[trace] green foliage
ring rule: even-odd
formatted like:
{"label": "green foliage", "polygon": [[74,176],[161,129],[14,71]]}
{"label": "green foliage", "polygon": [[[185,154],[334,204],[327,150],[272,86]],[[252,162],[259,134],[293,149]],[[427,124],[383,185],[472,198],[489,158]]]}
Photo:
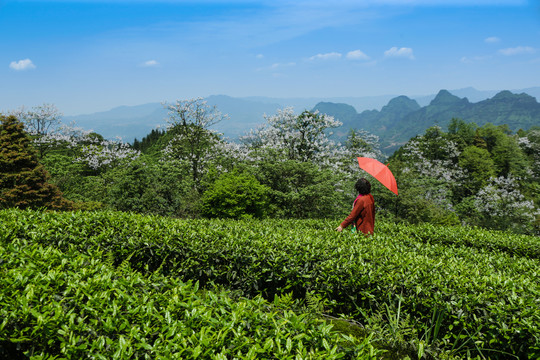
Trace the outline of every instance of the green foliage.
{"label": "green foliage", "polygon": [[267,210],[269,188],[259,183],[255,176],[245,172],[241,173],[234,172],[232,173],[224,173],[203,193],[201,201],[202,215],[207,217],[230,218],[236,219],[241,218],[259,218],[263,217]]}
{"label": "green foliage", "polygon": [[143,137],[141,141],[134,139],[133,146],[132,144],[133,149],[138,150],[145,153],[151,148],[157,144],[163,137],[166,133],[166,131],[158,129],[153,129],[150,133]]}
{"label": "green foliage", "polygon": [[157,274],[142,275],[125,266],[115,269],[102,262],[103,253],[94,250],[91,255],[82,254],[72,248],[63,251],[23,240],[0,244],[0,304],[0,354],[5,358],[124,359],[226,359],[231,358],[254,359],[261,358],[284,359],[375,359],[380,352],[371,345],[369,338],[359,339],[331,331],[331,326],[307,314],[298,314],[291,311],[278,311],[261,298],[232,300],[225,292],[200,291],[197,282],[184,282]]}
{"label": "green foliage", "polygon": [[49,182],[50,175],[38,161],[36,152],[30,144],[30,138],[24,130],[23,124],[13,116],[4,117],[0,115],[0,142],[1,146],[0,155],[0,208],[16,207],[23,208],[31,208],[44,207],[56,209],[68,209],[72,205],[63,198],[61,193],[57,187]]}
{"label": "green foliage", "polygon": [[[171,127],[165,132],[156,130],[149,134],[145,143],[145,155],[136,161],[115,159],[96,170],[80,162],[84,143],[57,143],[41,161],[65,197],[78,203],[76,209],[93,209],[100,208],[183,217],[197,217],[202,215],[202,194],[212,188],[223,172],[245,171],[253,174],[261,184],[269,188],[266,216],[282,218],[317,218],[342,216],[348,212],[354,195],[352,186],[360,173],[353,157],[367,151],[365,156],[376,157],[379,152],[377,137],[359,130],[350,130],[346,145],[338,149],[328,138],[328,131],[338,123],[310,111],[297,115],[290,109],[268,118],[268,127],[253,134],[244,145],[228,143],[206,128],[223,117],[218,113],[206,112],[202,102],[193,99],[171,107]],[[390,159],[390,167],[397,179],[401,195],[397,198],[379,185],[377,181],[372,181],[378,214],[411,223],[427,222],[452,225],[459,223],[509,229],[521,233],[538,234],[540,194],[539,141],[538,130],[521,131],[519,135],[512,135],[507,127],[488,124],[481,127],[453,117],[447,132],[438,127],[429,128],[423,135],[413,138]],[[402,104],[412,111],[416,104],[404,98],[392,102],[383,112],[396,115]],[[501,176],[517,183],[501,202],[493,196],[504,191]],[[506,217],[494,216],[490,206],[482,206],[483,202],[499,209],[507,208],[512,216]],[[443,94],[438,101],[444,107],[453,102],[451,95]],[[228,214],[210,214],[206,205],[207,216],[238,216],[236,210]]]}
{"label": "green foliage", "polygon": [[479,129],[479,137],[485,141],[487,149],[490,153],[493,159],[497,171],[497,175],[502,176],[506,176],[512,174],[519,176],[525,174],[524,169],[527,165],[523,154],[515,138],[515,137],[508,136],[508,128],[504,126],[495,126],[489,123]]}
{"label": "green foliage", "polygon": [[[385,331],[391,331],[397,340],[403,337],[408,344],[402,347],[414,353],[437,348],[460,355],[470,354],[488,356],[494,359],[506,359],[510,353],[522,358],[537,358],[540,354],[540,311],[537,305],[540,289],[536,276],[540,270],[540,244],[538,238],[466,227],[433,226],[428,224],[408,226],[377,222],[374,236],[368,238],[333,231],[335,224],[319,220],[202,220],[182,221],[152,216],[139,216],[112,212],[78,213],[43,213],[28,211],[0,210],[0,244],[16,244],[22,242],[54,247],[62,251],[79,251],[86,254],[113,254],[116,267],[129,257],[130,269],[146,274],[157,273],[199,282],[203,286],[224,286],[243,296],[273,298],[277,295],[292,293],[295,299],[306,299],[311,295],[311,309],[323,309],[333,315],[344,314],[360,322],[367,322],[366,317],[372,320],[373,328],[382,327],[383,321],[393,321]],[[10,257],[2,263],[17,261],[13,251],[8,251]],[[431,344],[425,342],[429,333]]]}
{"label": "green foliage", "polygon": [[448,138],[456,143],[461,151],[465,148],[474,144],[476,133],[478,126],[473,122],[465,122],[464,120],[457,118],[452,118],[448,127]]}
{"label": "green foliage", "polygon": [[[397,180],[400,191],[395,213],[399,220],[404,220],[414,223],[425,222],[454,224],[458,222],[520,233],[538,234],[537,224],[540,218],[539,203],[540,199],[535,191],[539,185],[539,178],[536,171],[536,157],[531,150],[536,149],[534,130],[516,135],[511,134],[507,126],[496,126],[489,123],[478,128],[459,119],[452,119],[448,134],[437,127],[426,130],[425,134],[414,138],[392,156],[390,163]],[[383,196],[379,203],[385,206],[389,205],[389,200]]]}
{"label": "green foliage", "polygon": [[464,187],[468,190],[468,194],[473,194],[486,185],[488,180],[495,175],[495,169],[494,162],[491,158],[489,152],[485,149],[474,146],[468,146],[462,152],[459,159],[459,166],[463,169],[467,171],[468,177],[462,185]]}
{"label": "green foliage", "polygon": [[190,195],[193,188],[193,182],[184,163],[178,162],[154,162],[149,158],[143,157],[121,167],[114,168],[102,175],[106,188],[106,202],[113,209],[123,211],[130,211],[142,213],[152,213],[162,215],[182,216],[189,215],[190,211],[185,211],[191,206],[195,206],[197,200]]}
{"label": "green foliage", "polygon": [[320,170],[314,163],[289,160],[276,162],[266,161],[259,164],[256,175],[260,182],[270,188],[270,216],[293,218],[318,218],[340,216],[344,213],[343,200],[340,193],[336,193],[334,185],[343,180],[330,170]]}
{"label": "green foliage", "polygon": [[129,161],[118,161],[116,165],[99,171],[92,171],[85,164],[74,161],[78,155],[77,151],[60,146],[47,154],[42,161],[45,166],[51,173],[54,182],[67,198],[75,202],[74,209],[86,209],[107,208],[116,210],[174,216],[190,217],[198,215],[200,195],[195,191],[187,162],[173,161],[161,161],[153,154],[142,156],[135,160]]}

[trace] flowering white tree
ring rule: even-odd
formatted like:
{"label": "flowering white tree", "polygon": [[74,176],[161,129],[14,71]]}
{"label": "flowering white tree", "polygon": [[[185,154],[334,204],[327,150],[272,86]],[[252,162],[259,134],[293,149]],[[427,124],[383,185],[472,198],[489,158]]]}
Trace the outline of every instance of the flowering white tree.
{"label": "flowering white tree", "polygon": [[33,135],[43,135],[55,130],[60,124],[61,119],[63,115],[54,104],[44,104],[27,109],[23,106],[16,110],[9,112],[10,114],[15,116],[26,125],[26,131]]}
{"label": "flowering white tree", "polygon": [[499,229],[511,229],[518,232],[526,232],[531,225],[540,214],[540,209],[536,208],[533,201],[526,199],[519,189],[518,183],[516,178],[511,176],[503,177],[491,178],[489,184],[480,190],[474,198],[474,206],[481,216],[484,225]]}
{"label": "flowering white tree", "polygon": [[397,158],[401,161],[398,180],[403,189],[400,193],[400,208],[406,211],[405,216],[412,221],[445,221],[452,217],[456,218],[453,199],[455,190],[459,190],[467,174],[465,170],[458,166],[460,151],[457,143],[447,137],[440,127],[432,127],[423,135],[415,137],[402,147]]}
{"label": "flowering white tree", "polygon": [[314,164],[320,169],[329,169],[338,175],[339,180],[335,187],[339,192],[343,187],[350,188],[348,182],[355,180],[360,172],[356,158],[361,156],[375,158],[383,160],[384,156],[380,150],[379,137],[364,130],[351,130],[344,145],[331,140],[332,130],[342,124],[330,116],[316,112],[305,111],[299,115],[294,113],[293,108],[289,107],[278,111],[275,115],[269,116],[265,115],[266,123],[257,129],[251,131],[246,135],[240,138],[243,146],[235,149],[235,153],[250,162],[255,164],[270,160],[275,161],[288,161],[309,162]]}
{"label": "flowering white tree", "polygon": [[66,125],[61,123],[62,114],[54,104],[44,104],[27,110],[24,106],[16,110],[9,112],[18,118],[24,123],[27,130],[33,137],[34,146],[38,149],[41,159],[51,149],[61,147],[68,148],[79,154],[74,161],[84,163],[94,170],[97,170],[103,167],[112,166],[122,159],[136,159],[141,153],[130,148],[129,144],[122,142],[121,139],[109,140],[105,140],[100,136],[89,131],[74,126],[74,124]]}
{"label": "flowering white tree", "polygon": [[210,107],[204,99],[200,98],[185,100],[180,100],[173,104],[164,103],[169,115],[168,122],[168,130],[174,134],[174,138],[170,142],[164,151],[166,158],[186,161],[190,164],[191,174],[197,190],[200,190],[200,181],[207,163],[209,156],[213,154],[213,149],[220,140],[220,135],[211,130],[210,127],[224,120],[228,119],[228,115],[222,114],[215,106]]}
{"label": "flowering white tree", "polygon": [[330,116],[316,112],[305,111],[297,115],[290,106],[269,117],[265,115],[266,123],[240,138],[243,144],[239,147],[229,148],[230,151],[259,169],[260,181],[272,189],[272,199],[281,211],[283,216],[297,216],[287,209],[288,204],[295,204],[299,212],[306,214],[310,211],[319,214],[334,214],[344,204],[354,195],[354,184],[360,172],[356,158],[362,156],[383,159],[379,147],[378,138],[364,130],[352,130],[345,145],[331,139],[333,128],[339,127],[341,123]]}
{"label": "flowering white tree", "polygon": [[86,143],[80,147],[81,155],[75,159],[75,161],[84,163],[94,170],[97,170],[106,167],[112,167],[122,160],[126,160],[130,161],[134,160],[140,156],[140,152],[131,148],[129,144],[123,142],[119,139],[113,140],[103,140],[87,138]]}
{"label": "flowering white tree", "polygon": [[55,136],[58,132],[61,121],[63,115],[54,104],[44,104],[27,109],[23,106],[18,109],[9,112],[9,114],[14,116],[24,123],[26,131],[34,137],[34,144],[38,151],[40,158],[42,158],[51,146],[51,142],[42,138],[49,136]]}
{"label": "flowering white tree", "polygon": [[316,112],[304,111],[299,115],[295,114],[292,106],[287,108],[278,110],[277,114],[270,116],[265,116],[266,124],[242,137],[241,141],[252,149],[271,153],[279,157],[283,160],[313,161],[317,162],[326,156],[335,145],[329,138],[330,133],[326,131],[339,126],[342,124],[330,116]]}
{"label": "flowering white tree", "polygon": [[538,181],[540,178],[540,130],[530,130],[526,135],[518,138],[517,140],[519,145],[524,152],[529,156],[531,160],[531,164],[530,175]]}
{"label": "flowering white tree", "polygon": [[51,132],[49,132],[41,136],[34,139],[33,142],[36,146],[42,146],[52,148],[63,147],[69,149],[77,149],[81,144],[86,143],[91,139],[90,135],[92,132],[76,126],[73,124],[67,125],[63,124]]}
{"label": "flowering white tree", "polygon": [[61,125],[52,131],[34,139],[34,144],[48,148],[59,148],[68,149],[76,155],[74,162],[84,163],[92,169],[97,170],[105,167],[109,167],[113,166],[123,159],[133,160],[140,156],[140,152],[131,148],[129,144],[125,143],[119,138],[112,140],[103,139],[99,134],[72,125]]}
{"label": "flowering white tree", "polygon": [[[521,133],[521,137],[516,139],[514,135],[504,133],[501,129],[489,125],[479,129],[474,137],[468,132],[465,137],[460,137],[453,133],[446,134],[436,127],[429,128],[424,135],[413,138],[397,152],[396,157],[400,162],[400,175],[404,190],[400,195],[400,203],[405,203],[413,211],[406,216],[413,217],[420,211],[414,205],[427,201],[451,216],[458,216],[461,223],[475,224],[492,228],[531,233],[540,214],[536,205],[538,184],[534,169],[538,154],[534,131]],[[423,217],[430,221],[428,213]],[[513,146],[512,141],[520,146]],[[513,162],[508,166],[504,165]]]}
{"label": "flowering white tree", "polygon": [[444,137],[443,133],[440,132],[440,128],[434,128],[438,131],[433,131],[430,136],[425,135],[419,136],[409,141],[403,148],[403,157],[409,166],[403,170],[406,173],[415,172],[422,176],[438,179],[448,184],[460,182],[465,178],[466,172],[461,168],[457,166],[459,159],[461,153],[456,143]]}

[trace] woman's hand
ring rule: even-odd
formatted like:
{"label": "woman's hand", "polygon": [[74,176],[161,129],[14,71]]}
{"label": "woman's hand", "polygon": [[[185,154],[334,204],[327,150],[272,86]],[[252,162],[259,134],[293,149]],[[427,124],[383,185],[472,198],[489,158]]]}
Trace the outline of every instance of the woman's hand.
{"label": "woman's hand", "polygon": [[337,227],[336,230],[336,231],[341,232],[342,232],[343,228],[342,229],[341,225]]}

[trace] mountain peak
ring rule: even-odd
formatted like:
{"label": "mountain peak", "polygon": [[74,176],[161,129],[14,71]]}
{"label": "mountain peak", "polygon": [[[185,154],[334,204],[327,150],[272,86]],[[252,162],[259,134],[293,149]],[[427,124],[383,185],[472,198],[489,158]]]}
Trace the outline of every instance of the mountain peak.
{"label": "mountain peak", "polygon": [[515,94],[507,90],[503,90],[495,95],[491,100],[502,101],[518,101],[524,103],[537,103],[536,98],[525,93],[517,94]]}
{"label": "mountain peak", "polygon": [[469,103],[469,101],[465,98],[460,98],[452,94],[448,91],[443,89],[439,91],[435,98],[431,101],[430,105],[449,105],[461,103]]}
{"label": "mountain peak", "polygon": [[420,109],[420,105],[414,100],[407,97],[408,96],[401,95],[390,100],[386,106],[381,109],[381,113],[386,112],[398,111],[403,112],[405,109],[410,112]]}
{"label": "mountain peak", "polygon": [[400,95],[391,99],[388,103],[388,105],[393,104],[414,103],[416,103],[416,101],[411,99],[408,97],[404,95]]}

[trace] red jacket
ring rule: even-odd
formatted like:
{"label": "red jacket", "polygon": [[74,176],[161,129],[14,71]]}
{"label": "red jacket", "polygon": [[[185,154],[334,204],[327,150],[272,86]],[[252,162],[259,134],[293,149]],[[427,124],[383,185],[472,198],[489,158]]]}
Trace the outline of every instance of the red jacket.
{"label": "red jacket", "polygon": [[373,196],[371,194],[367,194],[358,198],[355,202],[352,210],[348,217],[342,222],[340,226],[344,229],[348,226],[354,222],[358,231],[361,231],[366,234],[372,234],[374,231],[375,209]]}

